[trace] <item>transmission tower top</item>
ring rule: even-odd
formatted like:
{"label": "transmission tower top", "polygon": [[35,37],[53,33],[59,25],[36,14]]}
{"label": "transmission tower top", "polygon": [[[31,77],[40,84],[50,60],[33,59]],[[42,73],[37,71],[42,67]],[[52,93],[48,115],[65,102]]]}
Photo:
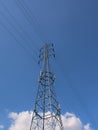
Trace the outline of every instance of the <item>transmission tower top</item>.
{"label": "transmission tower top", "polygon": [[42,61],[43,65],[39,76],[38,89],[37,94],[35,102],[34,110],[31,123],[30,130],[63,130],[63,127],[61,117],[60,110],[60,106],[56,98],[56,96],[54,86],[55,77],[51,70],[50,69],[50,65],[49,61],[50,57],[55,57],[54,48],[53,44],[45,44],[45,46],[40,49],[39,62],[38,61],[39,65]]}
{"label": "transmission tower top", "polygon": [[45,64],[46,63],[47,64],[50,57],[55,57],[54,45],[52,44],[45,44],[45,46],[40,49],[39,59],[38,64],[40,64],[43,60]]}

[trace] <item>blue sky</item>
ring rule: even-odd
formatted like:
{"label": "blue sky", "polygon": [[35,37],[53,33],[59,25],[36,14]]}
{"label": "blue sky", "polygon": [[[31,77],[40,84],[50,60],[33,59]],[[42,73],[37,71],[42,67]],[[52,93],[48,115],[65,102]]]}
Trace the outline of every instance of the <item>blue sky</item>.
{"label": "blue sky", "polygon": [[21,1],[15,0],[5,0],[7,1],[0,0],[0,124],[5,126],[4,130],[7,130],[11,122],[8,118],[8,114],[11,112],[19,112],[28,110],[33,110],[36,91],[38,84],[38,76],[40,69],[37,63],[38,58],[39,50],[45,43],[54,43],[56,55],[56,59],[51,63],[53,66],[53,70],[56,75],[56,82],[55,84],[57,96],[62,108],[62,114],[68,112],[73,113],[82,120],[83,123],[90,123],[92,128],[96,130],[98,129],[97,116],[98,118],[98,105],[97,101],[98,97],[98,38],[98,0],[34,0],[25,0]]}

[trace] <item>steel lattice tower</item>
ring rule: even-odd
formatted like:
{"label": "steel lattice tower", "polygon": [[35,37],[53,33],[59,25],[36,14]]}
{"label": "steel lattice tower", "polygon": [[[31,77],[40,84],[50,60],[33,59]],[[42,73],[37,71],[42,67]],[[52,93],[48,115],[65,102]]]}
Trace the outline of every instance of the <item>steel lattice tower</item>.
{"label": "steel lattice tower", "polygon": [[43,62],[42,69],[41,69],[39,77],[39,82],[37,94],[35,104],[34,110],[31,122],[30,130],[63,130],[63,127],[60,112],[60,106],[56,98],[54,87],[55,75],[51,72],[50,67],[49,60],[50,62],[50,57],[55,57],[54,51],[53,44],[45,44],[45,46],[44,47],[40,49],[39,62],[40,64],[42,60]]}

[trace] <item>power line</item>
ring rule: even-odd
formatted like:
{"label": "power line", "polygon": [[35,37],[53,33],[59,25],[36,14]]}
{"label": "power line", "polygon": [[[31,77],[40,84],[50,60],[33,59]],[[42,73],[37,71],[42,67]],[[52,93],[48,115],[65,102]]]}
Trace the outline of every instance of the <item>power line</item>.
{"label": "power line", "polygon": [[[18,23],[17,19],[12,15],[12,13],[10,13],[9,9],[7,8],[7,6],[5,6],[5,4],[2,1],[0,1],[2,5],[2,6],[4,8],[4,10],[6,10],[6,11],[8,14],[13,19],[14,23],[16,23],[16,25],[18,25],[19,26],[19,30],[18,30],[18,28],[15,28],[15,26],[14,27],[15,28],[15,31],[17,29],[17,31],[19,31],[19,33],[22,33],[20,34],[22,36],[23,39],[26,39],[28,41],[29,40],[29,41],[31,43],[32,41],[30,41],[29,39],[27,39],[28,38],[23,36],[23,33],[21,31],[23,31],[25,33],[25,30],[22,28],[22,26],[20,26],[20,24]],[[32,47],[33,50],[35,49],[32,47],[32,45],[29,45],[30,46],[30,49]],[[28,33],[25,35],[29,37]],[[12,25],[12,26],[15,25],[15,24]],[[6,18],[7,16],[5,16]],[[4,15],[4,13],[3,14]],[[4,17],[4,16],[3,17]]]}
{"label": "power line", "polygon": [[[27,5],[25,1],[24,0],[20,2],[22,3],[22,4],[28,13],[31,18],[34,25],[37,25],[37,27],[40,27],[40,25],[37,19],[34,14],[31,10]],[[44,43],[45,43],[44,38],[43,40],[44,35],[43,35],[42,31],[37,28],[34,29],[37,31],[37,33]],[[37,29],[38,30],[36,30],[36,29]]]}
{"label": "power line", "polygon": [[[16,36],[15,33],[12,32],[11,29],[8,28],[4,23],[5,22],[0,21],[1,26],[6,30],[7,30],[8,34],[9,33],[19,46],[20,46],[31,56],[33,56],[32,53],[30,52],[30,48],[28,48],[22,44]],[[33,59],[34,57],[34,63],[36,60],[34,56]],[[1,14],[1,13],[0,12],[0,14]],[[8,22],[8,21],[7,20],[7,22]],[[38,62],[36,62],[36,63],[37,63]]]}
{"label": "power line", "polygon": [[8,32],[17,43],[20,47],[22,47],[31,57],[32,55],[28,49],[24,46],[23,47],[23,43],[22,45],[21,43],[16,37],[14,34],[14,32],[13,34],[11,30],[10,32],[10,30],[1,20],[0,23],[5,30],[8,31]]}
{"label": "power line", "polygon": [[[19,8],[23,14],[26,18],[26,19],[31,26],[33,22],[34,25],[36,25],[34,21],[34,19],[30,13],[30,9],[27,8],[27,6],[24,6],[23,2],[19,0],[18,1],[16,0],[16,2]],[[39,37],[42,42],[45,43],[44,39],[43,41],[41,34],[43,33],[40,33],[38,29],[34,26],[33,27],[35,32]],[[37,26],[38,26],[38,25],[37,24]]]}
{"label": "power line", "polygon": [[[6,18],[5,19],[9,25],[13,27],[14,31],[16,31],[19,35],[20,37],[21,35],[21,39],[25,41],[24,39],[26,38],[21,34],[23,33],[19,33],[21,32],[14,26],[15,25],[10,22],[10,21],[2,11],[0,9],[0,15],[4,17],[2,18]],[[8,30],[10,31],[7,32],[11,32],[10,34],[12,34],[10,35],[14,34],[14,38],[16,37],[15,34],[16,33],[11,33],[13,32],[9,30],[8,27],[6,26],[4,27],[4,23],[3,26],[4,28],[7,28],[7,30]],[[32,47],[28,46],[29,50],[28,48],[29,52],[31,49],[31,48]],[[35,57],[33,55],[33,57],[35,60],[36,61]],[[21,43],[22,47],[26,48],[22,45]],[[26,40],[28,43],[27,39]],[[17,39],[18,38],[16,38],[16,39]],[[19,43],[19,40],[18,41]]]}

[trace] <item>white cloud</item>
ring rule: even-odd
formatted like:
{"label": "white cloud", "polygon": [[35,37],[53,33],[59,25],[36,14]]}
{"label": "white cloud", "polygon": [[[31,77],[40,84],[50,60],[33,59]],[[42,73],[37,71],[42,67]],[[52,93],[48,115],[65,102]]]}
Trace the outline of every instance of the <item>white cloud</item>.
{"label": "white cloud", "polygon": [[67,112],[66,114],[62,116],[63,126],[64,126],[64,130],[82,130],[83,125],[82,124],[82,123],[79,118],[77,118],[74,114],[70,113]]}
{"label": "white cloud", "polygon": [[84,127],[84,130],[93,130],[90,126],[90,124],[86,124]]}
{"label": "white cloud", "polygon": [[[12,121],[12,123],[10,127],[9,126],[9,130],[25,130],[30,129],[31,118],[32,116],[32,112],[26,111],[22,111],[24,112],[16,113],[13,112],[9,114],[9,117]],[[77,115],[70,113],[67,112],[65,115],[62,115],[62,120],[64,128],[64,130],[94,130],[92,129],[91,129],[90,124],[83,125],[83,124],[79,118],[75,116]]]}
{"label": "white cloud", "polygon": [[12,123],[9,129],[10,130],[29,130],[30,126],[31,118],[31,112],[27,111],[23,111],[25,112],[15,113],[13,112],[9,114],[9,118],[13,119],[12,120]]}
{"label": "white cloud", "polygon": [[0,125],[0,129],[3,129],[5,127],[2,125]]}

